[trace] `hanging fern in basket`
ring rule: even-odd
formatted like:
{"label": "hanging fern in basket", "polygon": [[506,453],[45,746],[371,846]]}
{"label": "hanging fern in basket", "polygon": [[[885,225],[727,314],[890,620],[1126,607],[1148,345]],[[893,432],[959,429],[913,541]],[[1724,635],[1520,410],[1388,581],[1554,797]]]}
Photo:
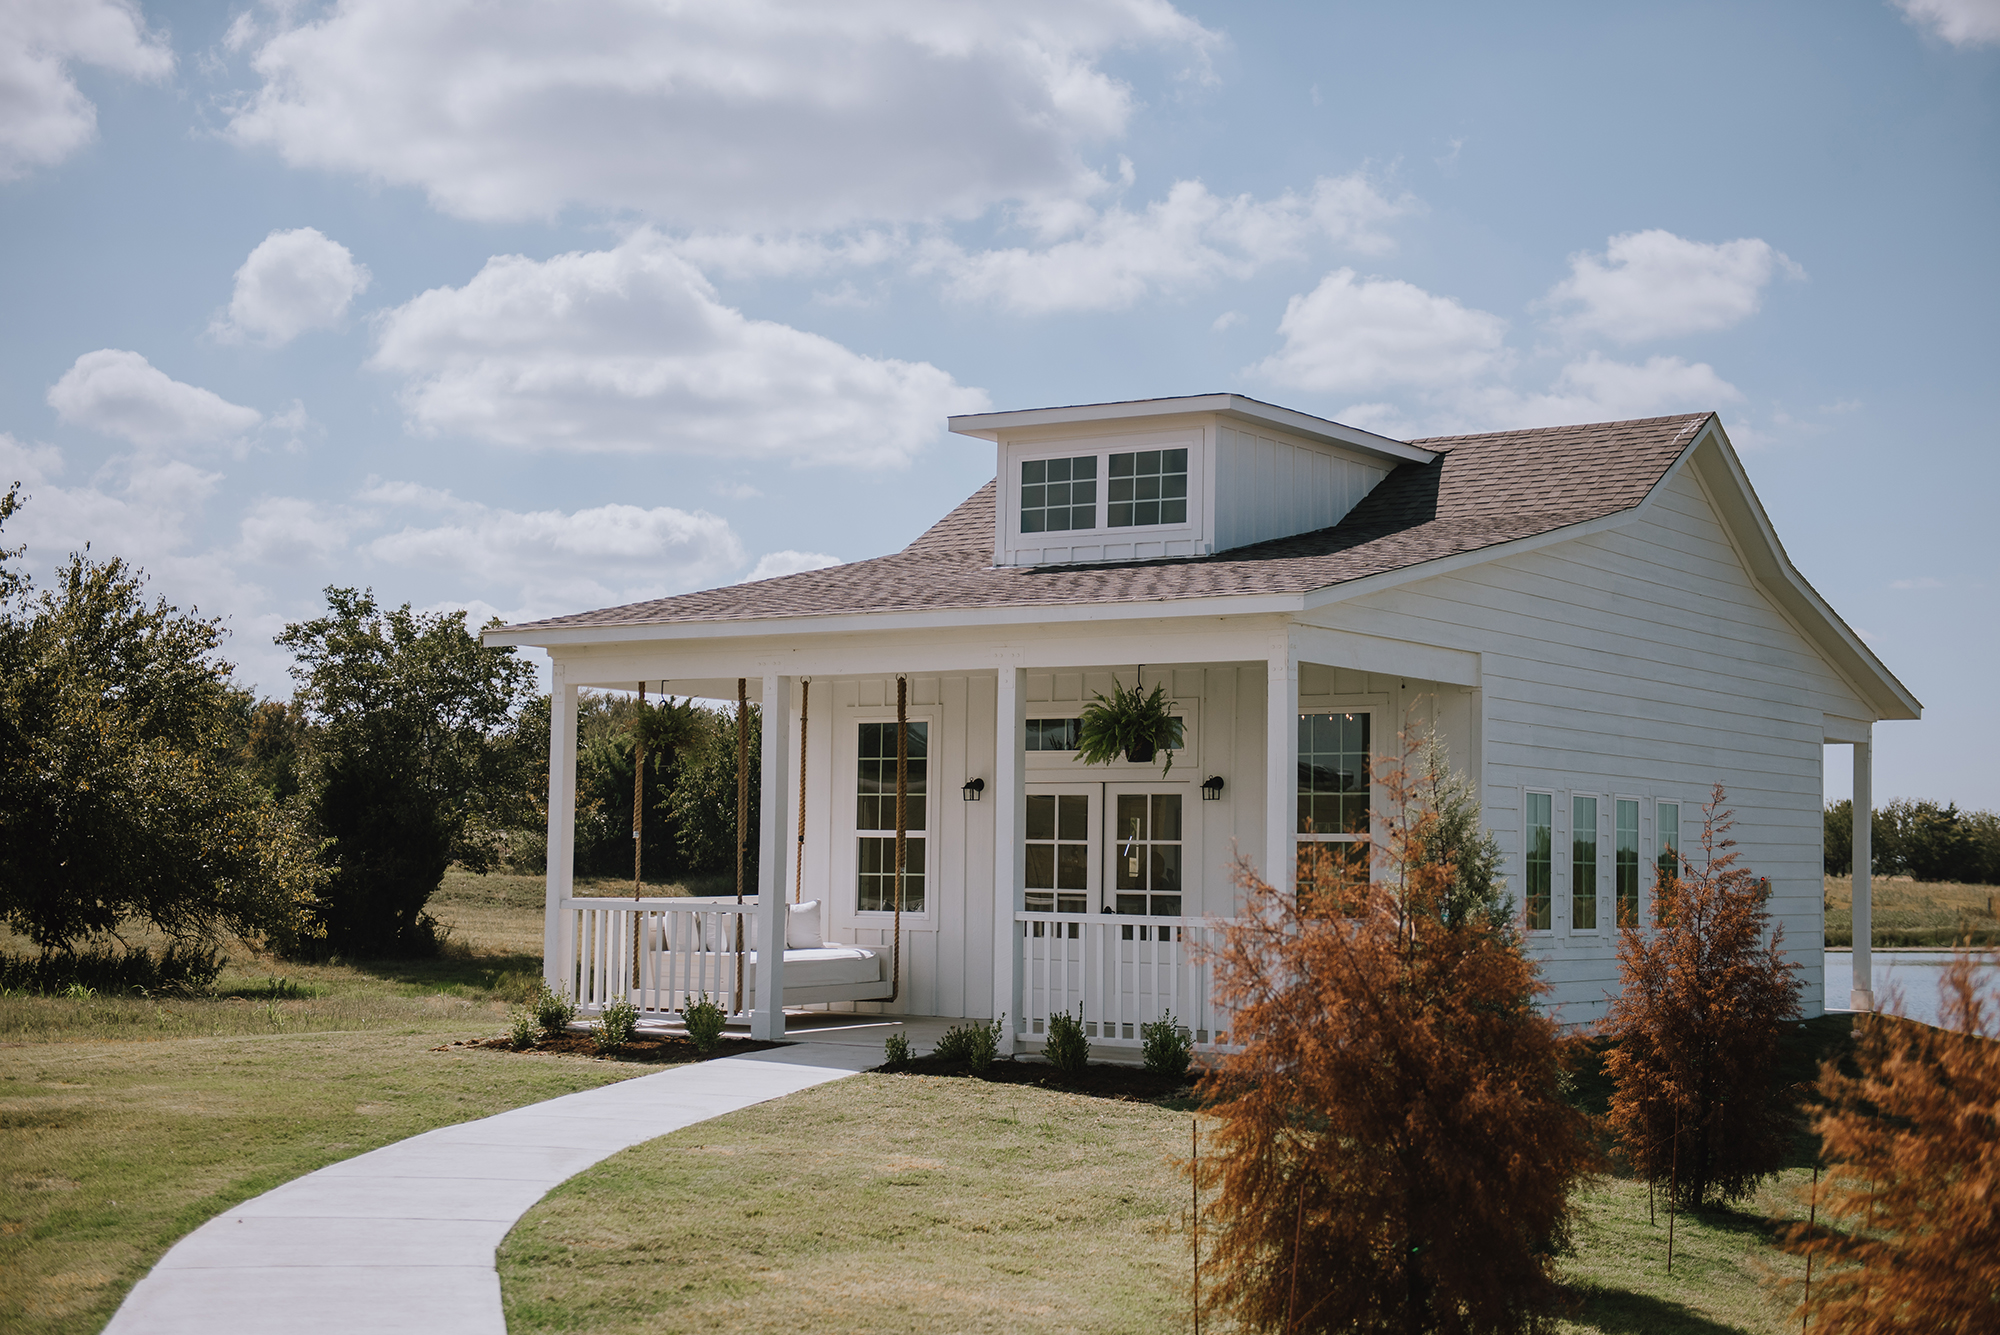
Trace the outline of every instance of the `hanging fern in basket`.
{"label": "hanging fern in basket", "polygon": [[1085,764],[1109,765],[1123,758],[1133,763],[1150,763],[1159,751],[1167,752],[1163,776],[1171,771],[1173,760],[1172,749],[1181,746],[1181,721],[1173,716],[1162,684],[1145,693],[1139,685],[1125,689],[1115,678],[1110,696],[1095,692],[1093,702],[1084,708],[1079,721],[1078,756]]}

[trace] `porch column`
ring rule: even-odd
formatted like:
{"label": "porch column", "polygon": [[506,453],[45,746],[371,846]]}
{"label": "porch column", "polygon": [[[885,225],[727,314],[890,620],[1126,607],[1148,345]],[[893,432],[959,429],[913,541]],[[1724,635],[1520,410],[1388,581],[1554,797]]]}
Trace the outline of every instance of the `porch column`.
{"label": "porch column", "polygon": [[1864,740],[1853,742],[1852,856],[1852,909],[1853,939],[1851,1008],[1857,1011],[1873,1011],[1872,969],[1872,724]]}
{"label": "porch column", "polygon": [[1022,906],[1024,889],[1025,789],[1024,743],[1026,699],[1026,668],[1002,664],[997,671],[995,772],[993,786],[995,844],[993,892],[994,934],[994,1018],[1004,1017],[998,1043],[1001,1055],[1012,1055],[1021,1015],[1019,927],[1013,915]]}
{"label": "porch column", "polygon": [[1295,886],[1297,874],[1297,828],[1298,712],[1299,670],[1297,649],[1289,635],[1274,638],[1267,662],[1267,738],[1265,879],[1276,888],[1288,890]]}
{"label": "porch column", "polygon": [[569,995],[574,967],[573,914],[562,907],[563,901],[572,897],[576,767],[577,687],[567,681],[566,665],[558,658],[552,664],[548,800],[547,807],[544,979],[548,987],[560,995]]}
{"label": "porch column", "polygon": [[760,923],[754,1006],[751,1019],[752,1037],[763,1042],[784,1038],[783,974],[788,908],[785,886],[788,866],[786,761],[788,754],[792,677],[767,673],[762,677],[758,900],[757,911]]}

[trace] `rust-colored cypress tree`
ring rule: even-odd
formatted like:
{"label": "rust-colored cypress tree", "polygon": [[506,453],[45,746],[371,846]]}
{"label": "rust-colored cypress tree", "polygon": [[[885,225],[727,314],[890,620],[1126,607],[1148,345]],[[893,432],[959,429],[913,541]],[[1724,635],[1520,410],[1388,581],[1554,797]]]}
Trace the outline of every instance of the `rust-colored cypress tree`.
{"label": "rust-colored cypress tree", "polygon": [[1596,1164],[1585,1118],[1562,1098],[1563,1075],[1573,1045],[1533,1003],[1545,991],[1510,922],[1443,911],[1456,869],[1425,851],[1436,815],[1416,800],[1404,766],[1379,775],[1392,800],[1388,821],[1377,820],[1385,878],[1366,880],[1367,858],[1308,857],[1297,893],[1270,886],[1239,865],[1245,910],[1213,951],[1219,999],[1233,1013],[1229,1038],[1240,1046],[1201,1082],[1208,1131],[1200,1156],[1202,1309],[1249,1329],[1283,1331],[1516,1332],[1557,1298],[1553,1267],[1570,1228],[1570,1188]]}
{"label": "rust-colored cypress tree", "polygon": [[1615,1041],[1605,1064],[1614,1085],[1608,1122],[1626,1158],[1647,1181],[1672,1189],[1684,1205],[1714,1197],[1740,1201],[1780,1167],[1794,1123],[1775,1084],[1782,1029],[1801,1018],[1796,967],[1782,957],[1782,928],[1769,924],[1766,884],[1737,862],[1723,787],[1718,783],[1704,811],[1700,866],[1684,854],[1681,875],[1660,874],[1655,885],[1655,925],[1649,930],[1627,924],[1618,944],[1623,991],[1613,1001],[1603,1028]]}
{"label": "rust-colored cypress tree", "polygon": [[1815,1330],[1881,1335],[1918,1331],[1960,1335],[2000,1330],[2000,1002],[1981,996],[1971,955],[1961,949],[1945,974],[1941,1029],[1892,1015],[1860,1016],[1851,1076],[1829,1061],[1821,1070],[1814,1123],[1827,1167],[1816,1196],[1817,1225],[1793,1224],[1781,1245],[1814,1264],[1814,1282],[1796,1312]]}

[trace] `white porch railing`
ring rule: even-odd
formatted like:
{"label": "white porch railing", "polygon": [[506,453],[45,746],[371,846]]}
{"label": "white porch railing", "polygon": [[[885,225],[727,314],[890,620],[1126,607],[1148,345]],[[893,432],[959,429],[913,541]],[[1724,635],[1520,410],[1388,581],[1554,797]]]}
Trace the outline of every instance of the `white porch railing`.
{"label": "white porch railing", "polygon": [[739,919],[747,947],[756,903],[729,904],[668,898],[569,898],[561,902],[569,924],[566,958],[559,956],[569,993],[583,1013],[597,1013],[613,1000],[630,999],[642,1013],[674,1013],[704,994],[733,1017],[749,1011],[754,970],[739,970],[735,945]]}
{"label": "white porch railing", "polygon": [[1212,965],[1195,959],[1191,946],[1214,943],[1218,922],[1202,919],[1016,912],[1022,963],[1022,1016],[1014,1022],[1016,1033],[1026,1038],[1045,1034],[1049,1018],[1057,1012],[1081,1013],[1087,1036],[1109,1047],[1139,1047],[1141,1026],[1171,1012],[1180,1026],[1192,1031],[1194,1044],[1203,1048],[1227,1045],[1229,1018],[1214,1001]]}

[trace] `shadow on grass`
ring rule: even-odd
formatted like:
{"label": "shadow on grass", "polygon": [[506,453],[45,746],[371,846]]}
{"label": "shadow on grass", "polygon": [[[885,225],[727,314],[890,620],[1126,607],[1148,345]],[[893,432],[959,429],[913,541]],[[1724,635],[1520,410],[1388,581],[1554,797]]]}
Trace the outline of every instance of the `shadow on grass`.
{"label": "shadow on grass", "polygon": [[1578,1309],[1569,1315],[1608,1335],[1740,1335],[1740,1328],[1714,1321],[1681,1304],[1624,1290],[1590,1289],[1575,1295],[1581,1300]]}
{"label": "shadow on grass", "polygon": [[[1797,1129],[1781,1168],[1811,1168],[1820,1147],[1806,1120],[1811,1088],[1817,1080],[1821,1064],[1828,1060],[1845,1061],[1853,1049],[1852,1014],[1827,1014],[1798,1023],[1782,1036],[1778,1058],[1773,1070],[1773,1095],[1798,1111]],[[1586,1054],[1572,1073],[1569,1102],[1594,1118],[1607,1116],[1614,1086],[1604,1062],[1614,1044],[1606,1038],[1588,1039]]]}
{"label": "shadow on grass", "polygon": [[495,996],[502,1000],[525,1002],[535,994],[542,978],[542,957],[525,953],[473,953],[449,950],[435,957],[341,961],[359,972],[416,992],[444,992],[462,996]]}

